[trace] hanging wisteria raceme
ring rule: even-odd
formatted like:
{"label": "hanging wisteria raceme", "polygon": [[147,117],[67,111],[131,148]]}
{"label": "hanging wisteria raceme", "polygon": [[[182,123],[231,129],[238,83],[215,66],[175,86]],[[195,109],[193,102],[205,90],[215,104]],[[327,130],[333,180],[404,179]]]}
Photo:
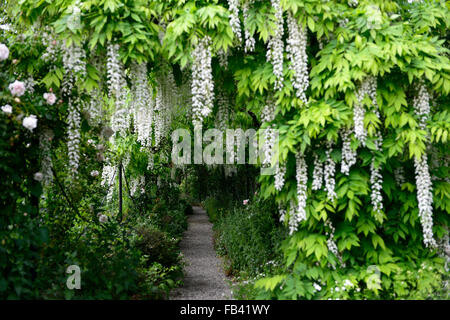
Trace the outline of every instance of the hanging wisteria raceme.
{"label": "hanging wisteria raceme", "polygon": [[307,103],[306,92],[309,85],[309,76],[307,66],[308,57],[306,52],[307,40],[307,35],[304,29],[293,16],[290,12],[288,12],[287,19],[288,28],[289,32],[287,40],[286,52],[290,62],[289,69],[294,72],[293,86],[296,90],[296,96],[306,104]]}
{"label": "hanging wisteria raceme", "polygon": [[105,165],[104,164],[102,171],[102,175],[101,186],[107,188],[107,193],[106,198],[107,202],[111,202],[113,193],[114,191],[114,182],[116,171],[116,167],[113,166],[109,164]]}
{"label": "hanging wisteria raceme", "polygon": [[307,190],[307,184],[308,180],[307,171],[307,165],[304,158],[303,154],[299,153],[296,156],[296,171],[297,193],[297,206],[295,212],[290,216],[289,227],[289,231],[292,235],[298,228],[299,222],[306,220],[306,212]]}
{"label": "hanging wisteria raceme", "polygon": [[228,61],[229,51],[225,51],[222,49],[221,48],[218,52],[218,56],[220,67],[226,70],[228,69]]}
{"label": "hanging wisteria raceme", "polygon": [[[378,218],[381,219],[381,215],[383,208],[383,204],[382,200],[383,200],[381,192],[382,188],[382,183],[383,181],[381,173],[381,167],[375,165],[375,157],[373,157],[370,168],[371,176],[370,175],[371,191],[371,203],[373,207],[373,210]],[[381,151],[382,138],[380,133],[378,131],[377,135],[377,139],[373,142],[375,143],[376,151]]]}
{"label": "hanging wisteria raceme", "polygon": [[[334,227],[329,219],[328,218],[324,225],[330,229],[330,232],[326,231],[326,235],[328,236],[327,243],[328,250],[332,252],[338,259],[341,265],[345,267],[345,264],[343,264],[342,257],[338,250],[334,237],[335,228]],[[331,266],[334,268],[335,270],[335,266]]]}
{"label": "hanging wisteria raceme", "polygon": [[119,57],[119,45],[110,43],[107,48],[107,80],[109,96],[115,99],[115,112],[111,119],[111,126],[114,132],[118,132],[122,135],[124,135],[129,126],[129,116],[128,111],[126,108],[127,90],[124,69]]}
{"label": "hanging wisteria raceme", "polygon": [[357,160],[357,153],[351,147],[351,130],[347,129],[343,129],[340,133],[341,133],[341,137],[343,144],[342,149],[342,153],[341,172],[344,174],[349,175],[350,169],[356,162]]}
{"label": "hanging wisteria raceme", "polygon": [[328,142],[326,153],[326,162],[324,168],[324,174],[325,190],[327,193],[327,197],[330,201],[334,201],[337,197],[335,190],[335,180],[336,164],[332,158],[331,156],[332,148],[332,143]]}
{"label": "hanging wisteria raceme", "polygon": [[353,118],[354,122],[354,130],[355,136],[361,143],[364,147],[366,144],[367,132],[364,126],[364,120],[366,109],[363,103],[364,98],[366,94],[373,99],[371,101],[376,103],[376,87],[377,85],[375,77],[370,76],[365,78],[358,89],[356,96],[357,100],[353,110],[354,114]]}
{"label": "hanging wisteria raceme", "polygon": [[204,118],[208,116],[212,110],[214,98],[214,84],[212,75],[211,58],[211,49],[210,47],[211,39],[207,36],[199,40],[192,53],[193,58],[192,67],[192,97],[193,119],[194,123],[198,124],[202,123]]}
{"label": "hanging wisteria raceme", "polygon": [[81,105],[79,99],[73,100],[72,97],[69,97],[68,106],[68,148],[69,166],[73,174],[76,174],[78,169],[80,156],[79,151],[79,145],[81,137],[80,131],[81,121],[81,117],[78,109]]}
{"label": "hanging wisteria raceme", "polygon": [[274,86],[275,90],[281,90],[283,87],[283,83],[284,79],[283,74],[283,62],[284,46],[282,37],[284,32],[283,27],[283,11],[280,4],[280,0],[271,0],[271,4],[275,11],[276,25],[275,34],[269,37],[268,45],[268,49],[266,53],[266,57],[267,61],[271,63],[273,67],[273,72],[276,77]]}
{"label": "hanging wisteria raceme", "polygon": [[247,22],[249,17],[248,13],[249,7],[253,4],[253,0],[248,0],[244,2],[243,8],[244,26],[245,44],[244,51],[247,52],[253,52],[255,49],[255,40],[253,36],[251,35],[249,30],[247,27],[248,23]]}
{"label": "hanging wisteria raceme", "polygon": [[64,69],[65,73],[62,86],[62,91],[66,96],[70,95],[77,79],[86,79],[86,70],[85,51],[79,46],[73,43],[68,47],[64,41],[63,50],[63,61]]}
{"label": "hanging wisteria raceme", "polygon": [[324,177],[324,166],[317,155],[318,154],[313,153],[314,160],[313,177],[312,186],[312,190],[319,190],[322,188]]}
{"label": "hanging wisteria raceme", "polygon": [[285,182],[286,164],[283,164],[277,163],[275,167],[275,174],[274,179],[275,177],[275,183],[274,183],[276,191],[281,191],[283,187]]}
{"label": "hanging wisteria raceme", "polygon": [[139,194],[143,194],[145,191],[144,187],[145,185],[145,177],[142,175],[141,175],[136,178],[133,178],[130,183],[130,195],[133,196],[135,195],[138,190],[139,192]]}
{"label": "hanging wisteria raceme", "polygon": [[[270,167],[273,155],[273,148],[275,141],[275,132],[273,127],[269,127],[265,129],[264,144],[264,153],[262,163],[263,167]],[[261,118],[261,122],[272,122],[275,118],[275,113],[276,107],[274,102],[273,97],[268,97],[265,105],[262,111]]]}
{"label": "hanging wisteria raceme", "polygon": [[418,86],[418,92],[414,99],[413,103],[414,107],[415,113],[419,119],[419,125],[420,129],[425,130],[426,130],[426,122],[429,116],[431,110],[430,109],[430,96],[425,85],[421,82]]}
{"label": "hanging wisteria raceme", "polygon": [[131,68],[130,76],[132,84],[132,95],[133,97],[132,102],[134,121],[134,128],[137,135],[137,140],[145,147],[151,146],[152,140],[152,131],[153,105],[153,100],[149,88],[147,77],[147,66],[145,63],[139,64],[134,63]]}
{"label": "hanging wisteria raceme", "polygon": [[240,23],[239,14],[239,0],[228,0],[228,5],[230,13],[229,17],[230,21],[230,25],[234,35],[238,40],[239,43],[242,43],[241,27]]}
{"label": "hanging wisteria raceme", "polygon": [[404,168],[402,167],[397,167],[394,171],[394,177],[397,185],[401,187],[406,181],[405,176]]}
{"label": "hanging wisteria raceme", "polygon": [[43,175],[42,184],[47,185],[52,182],[53,178],[52,168],[51,147],[51,142],[54,136],[53,131],[45,127],[41,132],[39,139],[39,146],[41,161],[41,167],[40,171]]}
{"label": "hanging wisteria raceme", "polygon": [[[420,159],[414,158],[415,173],[416,181],[418,206],[419,208],[419,216],[421,221],[424,239],[424,243],[426,247],[436,247],[437,245],[436,241],[434,238],[432,227],[433,227],[433,209],[432,205],[433,201],[432,184],[428,164],[428,157],[425,152]],[[414,100],[414,107],[415,113],[419,119],[419,126],[425,130],[426,126],[427,117],[430,111],[429,100],[430,102],[429,94],[423,82],[418,85],[418,93]]]}
{"label": "hanging wisteria raceme", "polygon": [[279,220],[280,222],[284,222],[286,219],[286,215],[287,211],[286,208],[281,207],[281,205],[279,205],[278,208],[279,213],[280,217]]}
{"label": "hanging wisteria raceme", "polygon": [[155,138],[155,146],[159,146],[162,138],[167,136],[172,116],[176,106],[182,98],[178,91],[171,68],[169,66],[165,66],[164,70],[158,76],[157,83],[158,83],[156,99],[155,100],[153,115],[154,132]]}
{"label": "hanging wisteria raceme", "polygon": [[75,176],[78,169],[80,156],[79,151],[79,145],[81,137],[80,129],[81,123],[81,118],[80,113],[82,106],[79,97],[73,98],[72,93],[75,84],[84,80],[86,76],[86,69],[85,52],[81,47],[73,43],[68,47],[65,42],[64,46],[63,57],[63,63],[65,72],[62,87],[62,91],[65,96],[68,97],[68,133],[68,148],[69,166],[73,175]]}
{"label": "hanging wisteria raceme", "polygon": [[217,103],[218,109],[217,111],[215,124],[216,128],[217,128],[223,132],[227,129],[227,125],[229,120],[229,115],[228,108],[230,104],[229,100],[222,87],[223,86],[219,86],[218,88]]}
{"label": "hanging wisteria raceme", "polygon": [[[103,113],[102,107],[103,105],[103,97],[102,93],[103,85],[103,81],[101,80],[97,82],[98,86],[89,92],[90,97],[89,102],[87,102],[85,106],[85,110],[88,114],[88,119],[91,124],[95,125],[99,125],[102,119]],[[99,55],[94,57],[91,61],[91,63],[96,70],[99,74],[103,74],[104,70],[104,59]]]}

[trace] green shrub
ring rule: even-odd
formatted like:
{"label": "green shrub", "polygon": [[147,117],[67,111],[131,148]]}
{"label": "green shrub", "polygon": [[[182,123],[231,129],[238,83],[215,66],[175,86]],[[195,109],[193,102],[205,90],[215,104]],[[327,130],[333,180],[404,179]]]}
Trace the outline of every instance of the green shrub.
{"label": "green shrub", "polygon": [[154,262],[159,263],[164,266],[169,267],[177,263],[179,259],[178,239],[172,238],[166,233],[150,225],[137,226],[136,233],[137,231],[137,237],[135,241],[135,246],[140,250],[142,254],[148,256],[146,265],[149,266]]}
{"label": "green shrub", "polygon": [[277,251],[281,242],[283,233],[282,227],[278,226],[271,214],[273,206],[266,202],[257,202],[254,204],[249,204],[244,207],[241,204],[225,214],[220,215],[214,227],[216,236],[215,246],[219,254],[226,256],[229,263],[230,273],[236,274],[243,271],[253,275],[262,272],[267,262],[277,258]]}

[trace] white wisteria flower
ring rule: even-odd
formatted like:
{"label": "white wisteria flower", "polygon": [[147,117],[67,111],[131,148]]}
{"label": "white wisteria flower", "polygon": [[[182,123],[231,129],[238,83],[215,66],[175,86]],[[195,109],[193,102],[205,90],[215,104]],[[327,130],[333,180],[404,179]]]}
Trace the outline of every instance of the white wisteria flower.
{"label": "white wisteria flower", "polygon": [[298,228],[299,223],[306,220],[306,212],[307,190],[307,184],[308,180],[307,173],[307,165],[304,158],[303,154],[299,153],[296,156],[296,170],[297,192],[297,206],[295,211],[291,214],[289,222],[289,231],[292,235]]}
{"label": "white wisteria flower", "polygon": [[268,49],[266,53],[266,60],[272,64],[273,68],[273,72],[276,77],[274,86],[275,90],[281,90],[283,87],[284,76],[283,75],[283,58],[284,50],[283,35],[284,31],[283,26],[283,11],[281,7],[280,0],[271,0],[271,4],[275,11],[276,25],[275,34],[269,37],[268,45]]}
{"label": "white wisteria flower", "polygon": [[326,162],[324,168],[325,191],[327,191],[327,196],[330,201],[334,201],[337,197],[335,190],[335,170],[336,164],[332,158],[331,157],[332,147],[332,143],[328,143],[328,146],[326,152]]}
{"label": "white wisteria flower", "polygon": [[286,166],[285,164],[281,165],[278,162],[275,168],[275,188],[277,191],[281,191],[284,185],[285,181]]}
{"label": "white wisteria flower", "polygon": [[0,61],[2,61],[8,59],[9,55],[9,51],[8,47],[4,44],[0,43]]}
{"label": "white wisteria flower", "polygon": [[314,153],[313,157],[314,157],[313,179],[312,186],[312,190],[319,190],[322,188],[324,176],[324,172],[323,167],[324,167],[318,156]]}
{"label": "white wisteria flower", "polygon": [[242,41],[241,29],[239,17],[239,0],[228,0],[228,4],[230,13],[229,17],[230,21],[230,25],[233,33],[238,40],[239,43],[243,42]]}
{"label": "white wisteria flower", "polygon": [[9,89],[12,95],[15,96],[19,97],[23,95],[25,93],[26,89],[24,82],[16,80],[14,82],[9,85]]}
{"label": "white wisteria flower", "polygon": [[207,35],[197,43],[192,53],[193,58],[193,62],[191,67],[192,71],[192,80],[191,84],[193,117],[193,122],[198,124],[202,123],[204,118],[208,116],[212,111],[214,98],[214,84],[212,74],[212,70],[211,61],[212,57],[211,52],[211,38]]}
{"label": "white wisteria flower", "polygon": [[2,105],[1,109],[4,113],[11,114],[12,112],[12,106],[8,104],[7,104],[3,106]]}
{"label": "white wisteria flower", "polygon": [[306,52],[307,42],[307,35],[305,30],[292,15],[289,11],[287,18],[288,29],[289,31],[286,49],[287,55],[290,61],[289,69],[294,71],[293,87],[296,89],[296,96],[302,100],[306,105],[307,101],[305,93],[309,85],[309,76],[307,66],[308,57]]}
{"label": "white wisteria flower", "polygon": [[245,27],[248,23],[247,22],[249,17],[248,13],[249,7],[253,4],[253,0],[248,0],[244,3],[243,8],[244,26],[245,44],[244,51],[247,52],[253,52],[255,48],[255,39],[250,33],[249,29]]}
{"label": "white wisteria flower", "polygon": [[[437,243],[434,237],[432,228],[433,226],[433,208],[432,204],[433,200],[432,183],[428,165],[428,159],[427,154],[423,154],[420,159],[414,158],[415,171],[417,191],[417,196],[419,211],[419,215],[421,222],[423,231],[424,243],[426,247],[436,247]],[[414,100],[414,109],[416,114],[419,118],[419,127],[426,131],[426,123],[430,110],[429,94],[423,82],[418,84],[418,93]]]}
{"label": "white wisteria flower", "polygon": [[357,160],[357,153],[351,147],[351,131],[347,129],[345,129],[341,131],[341,137],[343,145],[342,148],[342,153],[341,172],[346,175],[349,175],[350,169],[356,162]]}
{"label": "white wisteria flower", "polygon": [[31,131],[37,127],[38,118],[34,115],[30,115],[30,116],[24,118],[22,122],[22,125],[26,128]]}
{"label": "white wisteria flower", "polygon": [[43,96],[46,101],[49,105],[53,105],[56,101],[57,99],[55,94],[53,93],[44,93],[44,95]]}

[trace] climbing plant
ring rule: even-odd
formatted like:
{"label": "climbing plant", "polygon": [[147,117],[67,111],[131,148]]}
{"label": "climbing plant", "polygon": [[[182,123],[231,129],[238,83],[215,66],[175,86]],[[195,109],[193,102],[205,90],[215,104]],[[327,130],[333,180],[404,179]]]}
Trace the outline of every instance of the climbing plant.
{"label": "climbing plant", "polygon": [[[272,0],[170,0],[67,0],[45,1],[22,0],[13,4],[2,4],[3,15],[0,54],[2,84],[1,93],[3,134],[2,159],[20,153],[27,155],[4,169],[8,179],[1,183],[3,189],[22,190],[5,200],[3,238],[12,239],[10,222],[27,212],[35,215],[32,235],[38,232],[39,209],[63,205],[55,193],[65,196],[74,217],[101,225],[118,222],[111,235],[122,232],[124,217],[115,213],[119,202],[132,213],[144,209],[144,205],[133,207],[133,198],[149,200],[157,207],[170,197],[177,173],[202,171],[171,163],[171,130],[179,128],[254,128],[268,131],[267,155],[278,159],[273,175],[260,175],[256,183],[246,183],[248,195],[258,185],[261,197],[275,201],[279,223],[286,227],[289,234],[283,243],[284,264],[278,273],[256,282],[260,297],[285,299],[340,298],[428,298],[436,296],[448,277],[448,227],[450,207],[448,173],[448,153],[450,68],[448,45],[449,7],[444,1]],[[213,175],[232,177],[238,172],[253,178],[255,172],[240,164],[227,163],[222,170],[212,166],[205,169]],[[38,84],[34,93],[22,80],[31,75]],[[123,184],[127,184],[131,201],[122,204]],[[74,225],[66,216],[69,221],[49,220],[54,225]],[[279,132],[279,147],[273,147],[274,132]],[[13,260],[2,259],[2,268],[8,269]],[[16,177],[17,164],[28,169]],[[75,196],[83,190],[92,190],[88,196]],[[43,231],[36,243],[48,241]],[[28,132],[39,131],[39,139]],[[0,285],[6,291],[6,279]],[[121,181],[122,174],[131,181]],[[126,247],[116,243],[118,250]]]}

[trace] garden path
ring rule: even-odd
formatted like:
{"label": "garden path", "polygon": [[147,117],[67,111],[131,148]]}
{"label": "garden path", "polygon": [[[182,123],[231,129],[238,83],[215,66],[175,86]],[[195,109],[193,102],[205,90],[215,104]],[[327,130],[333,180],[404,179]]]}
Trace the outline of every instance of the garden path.
{"label": "garden path", "polygon": [[175,289],[171,298],[173,300],[188,300],[193,299],[204,300],[213,300],[230,299],[231,293],[224,274],[220,258],[217,256],[213,246],[213,235],[212,226],[204,209],[200,207],[193,207],[193,215],[188,217],[188,228],[180,245],[186,263],[185,272],[184,286],[180,288]]}

